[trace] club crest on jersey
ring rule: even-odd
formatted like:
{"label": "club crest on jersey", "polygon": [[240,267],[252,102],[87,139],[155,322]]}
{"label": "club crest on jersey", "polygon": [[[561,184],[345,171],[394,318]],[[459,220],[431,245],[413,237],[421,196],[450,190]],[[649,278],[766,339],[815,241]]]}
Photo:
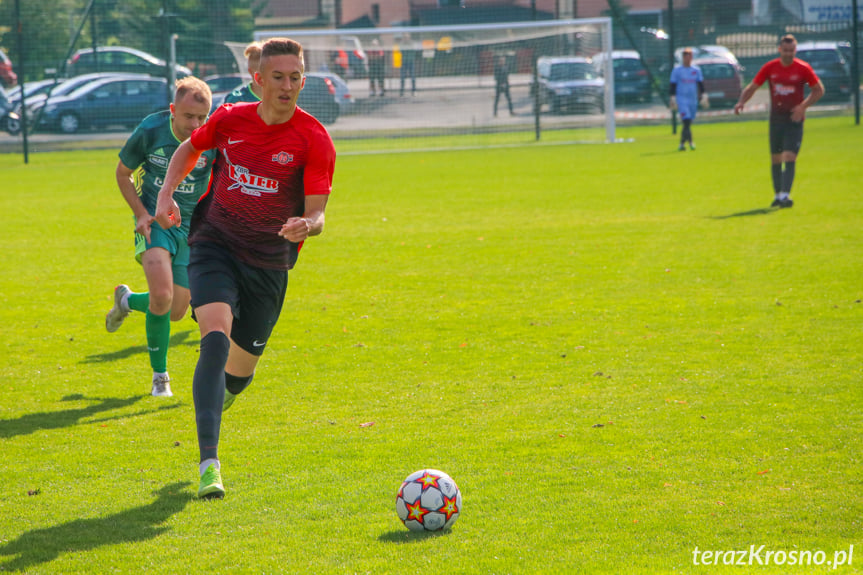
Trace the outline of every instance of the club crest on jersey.
{"label": "club crest on jersey", "polygon": [[290,154],[286,152],[280,152],[272,156],[272,161],[280,164],[281,165],[286,165],[292,162],[294,158],[293,154]]}
{"label": "club crest on jersey", "polygon": [[277,193],[279,185],[277,180],[251,174],[246,167],[230,164],[229,169],[229,177],[235,182],[226,189],[231,190],[239,188],[242,193],[254,196],[260,196],[264,193]]}

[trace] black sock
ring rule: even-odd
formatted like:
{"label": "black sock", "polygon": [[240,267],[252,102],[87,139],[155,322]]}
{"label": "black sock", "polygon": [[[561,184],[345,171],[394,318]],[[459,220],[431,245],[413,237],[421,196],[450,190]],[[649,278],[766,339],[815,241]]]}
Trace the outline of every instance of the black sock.
{"label": "black sock", "polygon": [[688,141],[691,145],[692,140],[691,129],[691,124],[692,120],[686,119],[687,120],[682,120],[683,126],[681,137],[681,144]]}
{"label": "black sock", "polygon": [[783,176],[782,165],[781,163],[771,165],[772,178],[774,190],[777,195],[782,191]]}
{"label": "black sock", "polygon": [[193,378],[193,394],[196,417],[197,431],[201,462],[211,458],[217,459],[219,435],[225,388],[225,368],[230,347],[230,339],[223,332],[211,332],[201,339],[200,353]]}
{"label": "black sock", "polygon": [[790,162],[785,162],[784,169],[782,177],[782,191],[789,193],[791,192],[791,189],[795,175],[795,168],[796,164],[795,160]]}
{"label": "black sock", "polygon": [[225,372],[226,389],[231,393],[235,395],[239,394],[250,385],[255,374],[245,377],[235,376]]}

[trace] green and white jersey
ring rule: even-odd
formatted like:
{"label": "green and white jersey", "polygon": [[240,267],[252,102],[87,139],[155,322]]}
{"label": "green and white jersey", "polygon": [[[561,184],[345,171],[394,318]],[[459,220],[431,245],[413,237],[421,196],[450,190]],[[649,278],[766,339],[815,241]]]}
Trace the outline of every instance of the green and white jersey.
{"label": "green and white jersey", "polygon": [[226,95],[222,103],[225,104],[229,103],[248,102],[260,102],[261,98],[256,95],[251,89],[251,83],[242,86],[234,90]]}
{"label": "green and white jersey", "polygon": [[[164,180],[170,160],[181,142],[174,134],[171,125],[170,110],[148,115],[138,126],[126,142],[119,154],[120,161],[128,168],[134,170],[140,167],[135,177],[136,187],[143,203],[149,213],[154,216],[159,191]],[[177,188],[173,196],[181,211],[181,231],[188,236],[192,212],[201,196],[207,191],[210,179],[213,162],[217,154],[217,150],[208,150],[202,153],[195,167]]]}

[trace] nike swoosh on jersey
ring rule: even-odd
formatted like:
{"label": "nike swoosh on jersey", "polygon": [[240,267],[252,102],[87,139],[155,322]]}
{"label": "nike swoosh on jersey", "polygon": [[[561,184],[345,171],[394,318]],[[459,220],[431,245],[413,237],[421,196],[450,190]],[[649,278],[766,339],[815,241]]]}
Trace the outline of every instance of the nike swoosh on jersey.
{"label": "nike swoosh on jersey", "polygon": [[231,145],[240,143],[244,141],[245,140],[232,140],[230,137],[228,140],[228,145]]}

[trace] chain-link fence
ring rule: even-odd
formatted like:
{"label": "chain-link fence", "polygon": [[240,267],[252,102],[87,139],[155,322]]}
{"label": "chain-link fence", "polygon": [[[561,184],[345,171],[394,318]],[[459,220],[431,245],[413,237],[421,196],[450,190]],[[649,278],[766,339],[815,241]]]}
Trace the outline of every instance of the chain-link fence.
{"label": "chain-link fence", "polygon": [[[32,151],[79,147],[118,146],[145,115],[168,106],[174,79],[190,74],[205,78],[213,89],[215,105],[231,90],[250,81],[241,47],[267,32],[255,29],[253,0],[176,1],[172,0],[0,0],[0,84],[0,151],[20,152],[26,142]],[[327,76],[317,97],[334,100],[325,120],[335,139],[369,140],[369,149],[382,146],[381,141],[410,134],[409,123],[398,118],[422,119],[422,135],[478,135],[503,132],[532,134],[536,126],[592,129],[602,125],[603,106],[560,108],[560,93],[547,90],[542,78],[533,74],[542,52],[523,37],[508,44],[498,40],[468,48],[453,43],[458,36],[443,26],[413,34],[417,44],[409,75],[404,29],[330,30],[333,45],[309,62],[309,72]],[[666,106],[669,74],[683,46],[696,46],[696,58],[701,61],[715,117],[731,116],[730,106],[760,66],[776,56],[778,38],[790,32],[798,38],[800,56],[811,62],[827,88],[824,113],[850,114],[859,95],[859,77],[854,66],[863,56],[851,9],[827,11],[823,0],[753,2],[749,0],[689,1],[684,8],[662,0],[651,10],[633,11],[619,0],[609,0],[602,14],[613,21],[614,75],[613,118],[618,125],[643,121],[667,122],[672,117]],[[603,82],[602,53],[589,51],[579,32],[568,32],[552,42],[556,56],[593,59],[597,65],[594,74]],[[504,101],[497,86],[494,63],[501,57],[507,65],[509,90]],[[510,114],[497,114],[496,99],[510,108]],[[395,146],[421,145],[402,137]],[[495,8],[484,11],[493,21]],[[376,87],[369,75],[381,77]],[[279,31],[289,35],[300,28]],[[408,94],[401,88],[407,78]],[[507,28],[499,22],[488,26]]]}

